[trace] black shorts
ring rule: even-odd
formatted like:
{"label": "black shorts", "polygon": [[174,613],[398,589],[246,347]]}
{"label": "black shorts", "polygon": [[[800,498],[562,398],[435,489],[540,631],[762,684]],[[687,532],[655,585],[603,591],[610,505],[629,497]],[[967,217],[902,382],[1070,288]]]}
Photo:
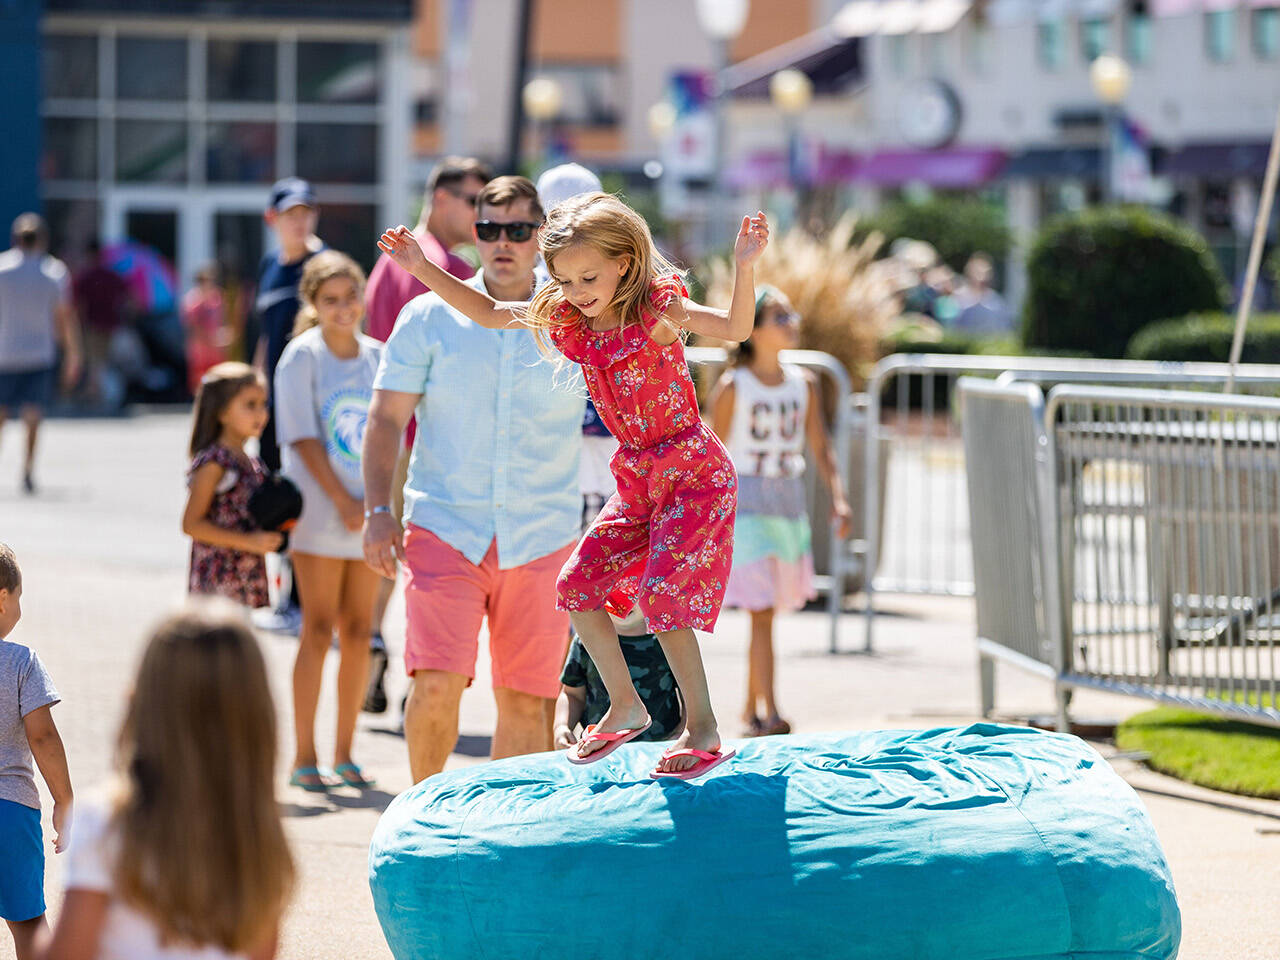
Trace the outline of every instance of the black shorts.
{"label": "black shorts", "polygon": [[49,406],[53,398],[55,371],[53,367],[25,370],[0,372],[0,408],[12,414],[24,408],[36,408],[42,410]]}

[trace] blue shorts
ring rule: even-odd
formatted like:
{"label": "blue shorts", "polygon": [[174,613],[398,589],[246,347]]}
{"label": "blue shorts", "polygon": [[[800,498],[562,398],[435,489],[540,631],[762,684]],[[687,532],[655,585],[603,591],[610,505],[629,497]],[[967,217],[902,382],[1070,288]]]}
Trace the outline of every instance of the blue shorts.
{"label": "blue shorts", "polygon": [[0,918],[14,923],[37,918],[45,913],[44,884],[45,857],[42,834],[40,810],[0,798]]}
{"label": "blue shorts", "polygon": [[53,397],[55,378],[55,369],[50,367],[30,370],[0,372],[0,410],[7,409],[10,414],[17,414],[22,408],[31,407],[43,410],[49,406]]}

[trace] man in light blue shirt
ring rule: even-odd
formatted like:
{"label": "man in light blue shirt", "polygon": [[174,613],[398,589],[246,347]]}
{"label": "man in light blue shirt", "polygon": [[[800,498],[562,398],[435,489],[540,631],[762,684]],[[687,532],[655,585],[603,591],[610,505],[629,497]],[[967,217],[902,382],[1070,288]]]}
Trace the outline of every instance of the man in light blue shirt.
{"label": "man in light blue shirt", "polygon": [[[568,615],[555,610],[555,580],[577,541],[580,519],[578,475],[585,390],[579,370],[541,356],[532,331],[516,328],[494,332],[477,326],[431,292],[411,300],[398,317],[376,377],[363,450],[366,499],[365,556],[372,567],[388,576],[398,555],[406,567],[406,670],[412,679],[405,711],[405,731],[414,782],[440,771],[457,741],[459,698],[474,676],[480,623],[487,618],[498,721],[492,743],[493,758],[549,750],[550,704],[558,693],[568,630]],[[520,176],[492,180],[478,196],[475,235],[483,270],[469,282],[501,301],[528,301],[535,287],[536,231],[544,217],[533,183]],[[403,519],[390,514],[390,485],[400,439],[411,414],[419,421],[410,461]]]}

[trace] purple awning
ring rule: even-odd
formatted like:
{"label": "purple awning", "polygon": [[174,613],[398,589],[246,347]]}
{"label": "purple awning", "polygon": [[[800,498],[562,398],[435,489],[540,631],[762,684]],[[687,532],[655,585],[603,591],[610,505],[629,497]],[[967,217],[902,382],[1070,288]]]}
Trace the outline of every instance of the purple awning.
{"label": "purple awning", "polygon": [[997,176],[1005,165],[1006,155],[1000,150],[980,148],[958,148],[946,150],[918,151],[885,151],[874,154],[863,163],[856,178],[880,186],[894,186],[917,182],[939,187],[971,187],[987,183]]}
{"label": "purple awning", "polygon": [[1226,179],[1238,176],[1262,176],[1265,172],[1270,146],[1266,141],[1247,142],[1212,142],[1188,144],[1167,156],[1161,165],[1159,172],[1166,175],[1182,175],[1200,177]]}
{"label": "purple awning", "polygon": [[[786,151],[766,150],[753,153],[730,168],[726,175],[729,185],[736,189],[769,188],[785,187],[791,183],[791,164]],[[807,172],[806,181],[812,186],[853,182],[863,162],[861,157],[850,151],[820,147],[814,151],[806,152],[802,159],[802,166]]]}

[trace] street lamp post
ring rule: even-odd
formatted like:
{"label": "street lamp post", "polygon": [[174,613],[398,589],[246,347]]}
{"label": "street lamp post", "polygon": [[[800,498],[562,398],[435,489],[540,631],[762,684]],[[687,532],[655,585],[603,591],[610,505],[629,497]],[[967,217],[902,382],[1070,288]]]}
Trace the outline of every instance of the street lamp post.
{"label": "street lamp post", "polygon": [[726,192],[724,188],[724,169],[726,154],[727,114],[727,95],[725,74],[730,62],[729,44],[741,31],[745,23],[749,4],[748,0],[696,0],[696,13],[702,29],[711,38],[714,49],[714,75],[715,81],[713,166],[709,214],[707,220],[709,246],[715,240],[718,218],[723,218]]}
{"label": "street lamp post", "polygon": [[1115,171],[1116,148],[1120,132],[1121,106],[1130,88],[1132,77],[1131,70],[1126,61],[1117,56],[1105,54],[1095,58],[1090,68],[1090,80],[1095,94],[1104,106],[1104,144],[1101,152],[1102,168],[1100,177],[1104,201],[1111,201],[1116,195]]}
{"label": "street lamp post", "polygon": [[813,84],[809,77],[802,71],[792,68],[786,68],[775,73],[769,83],[770,97],[775,107],[783,114],[787,136],[788,176],[794,189],[799,195],[807,185],[806,173],[801,164],[800,117],[812,102]]}
{"label": "street lamp post", "polygon": [[546,124],[559,114],[563,100],[562,91],[559,84],[553,78],[543,76],[533,78],[523,87],[522,96],[524,110],[534,122],[535,138],[535,148],[540,161],[544,163],[549,152]]}

